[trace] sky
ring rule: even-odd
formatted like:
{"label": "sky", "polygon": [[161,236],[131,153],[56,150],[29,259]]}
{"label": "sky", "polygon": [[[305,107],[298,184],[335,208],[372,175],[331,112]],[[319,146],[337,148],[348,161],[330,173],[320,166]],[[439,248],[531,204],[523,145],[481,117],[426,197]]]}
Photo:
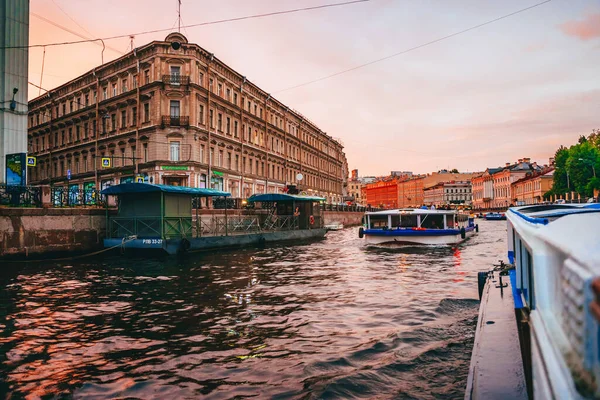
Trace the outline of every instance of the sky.
{"label": "sky", "polygon": [[[361,176],[388,174],[391,169],[424,173],[450,167],[465,171],[480,171],[526,157],[545,165],[560,145],[574,145],[578,137],[600,127],[600,0],[554,0],[526,11],[412,51],[334,77],[292,89],[286,89],[404,51],[534,5],[544,0],[372,0],[350,5],[199,27],[181,29],[190,42],[200,45],[286,105],[301,112],[331,136],[342,140],[350,169],[358,168]],[[30,0],[30,45],[77,40],[76,36],[43,20],[39,16],[87,37],[103,37],[177,27],[177,0]],[[183,25],[340,2],[344,0],[181,0]],[[94,68],[102,62],[102,46],[89,43],[46,48],[41,87],[52,89]],[[130,38],[106,41],[103,62],[120,57],[130,49]],[[40,85],[43,49],[31,48],[29,62],[29,81]],[[163,40],[169,32],[135,35],[134,46],[141,46],[153,40]],[[29,85],[29,99],[37,97],[40,90]]]}

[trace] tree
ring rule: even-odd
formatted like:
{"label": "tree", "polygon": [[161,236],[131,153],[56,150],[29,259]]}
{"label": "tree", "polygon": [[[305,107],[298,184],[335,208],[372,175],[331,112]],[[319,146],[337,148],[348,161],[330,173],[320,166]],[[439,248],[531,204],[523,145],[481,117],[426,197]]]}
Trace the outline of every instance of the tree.
{"label": "tree", "polygon": [[562,146],[556,151],[554,159],[555,165],[555,170],[553,176],[553,186],[550,194],[560,195],[567,192],[570,186],[568,180],[566,163],[569,156],[569,151],[566,147]]}
{"label": "tree", "polygon": [[450,173],[459,173],[459,171],[455,168],[451,170]]}

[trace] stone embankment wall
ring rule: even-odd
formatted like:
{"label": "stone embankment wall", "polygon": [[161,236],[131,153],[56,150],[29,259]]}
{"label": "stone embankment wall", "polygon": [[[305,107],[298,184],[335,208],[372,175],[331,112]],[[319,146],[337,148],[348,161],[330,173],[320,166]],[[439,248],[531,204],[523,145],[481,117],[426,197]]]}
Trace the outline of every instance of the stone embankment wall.
{"label": "stone embankment wall", "polygon": [[0,208],[0,257],[13,256],[30,257],[34,255],[45,255],[52,253],[90,251],[102,248],[102,243],[106,230],[106,210],[98,209],[20,208]]}
{"label": "stone embankment wall", "polygon": [[332,224],[341,223],[345,226],[356,226],[361,224],[361,221],[364,214],[363,212],[351,212],[329,211],[324,211],[324,225]]}

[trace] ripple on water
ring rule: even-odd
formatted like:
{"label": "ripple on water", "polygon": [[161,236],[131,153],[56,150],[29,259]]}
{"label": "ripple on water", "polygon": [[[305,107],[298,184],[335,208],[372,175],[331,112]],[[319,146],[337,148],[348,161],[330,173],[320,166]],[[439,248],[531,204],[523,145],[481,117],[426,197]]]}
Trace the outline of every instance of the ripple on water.
{"label": "ripple on water", "polygon": [[16,397],[128,398],[230,398],[237,397],[278,398],[462,398],[465,386],[478,309],[476,274],[504,255],[505,227],[483,221],[479,235],[456,247],[365,248],[353,228],[329,233],[325,240],[227,252],[202,253],[182,260],[173,258],[157,259],[104,258],[66,266],[49,264],[0,270],[3,290],[0,295],[0,392]]}

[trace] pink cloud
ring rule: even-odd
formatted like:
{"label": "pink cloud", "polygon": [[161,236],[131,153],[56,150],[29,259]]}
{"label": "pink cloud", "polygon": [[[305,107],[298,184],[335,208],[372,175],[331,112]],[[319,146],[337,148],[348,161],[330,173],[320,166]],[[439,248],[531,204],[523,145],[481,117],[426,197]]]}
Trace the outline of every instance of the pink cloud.
{"label": "pink cloud", "polygon": [[565,23],[561,25],[561,29],[566,35],[577,37],[582,40],[588,40],[600,37],[600,13],[595,14],[590,14],[584,19],[580,21],[570,21]]}

